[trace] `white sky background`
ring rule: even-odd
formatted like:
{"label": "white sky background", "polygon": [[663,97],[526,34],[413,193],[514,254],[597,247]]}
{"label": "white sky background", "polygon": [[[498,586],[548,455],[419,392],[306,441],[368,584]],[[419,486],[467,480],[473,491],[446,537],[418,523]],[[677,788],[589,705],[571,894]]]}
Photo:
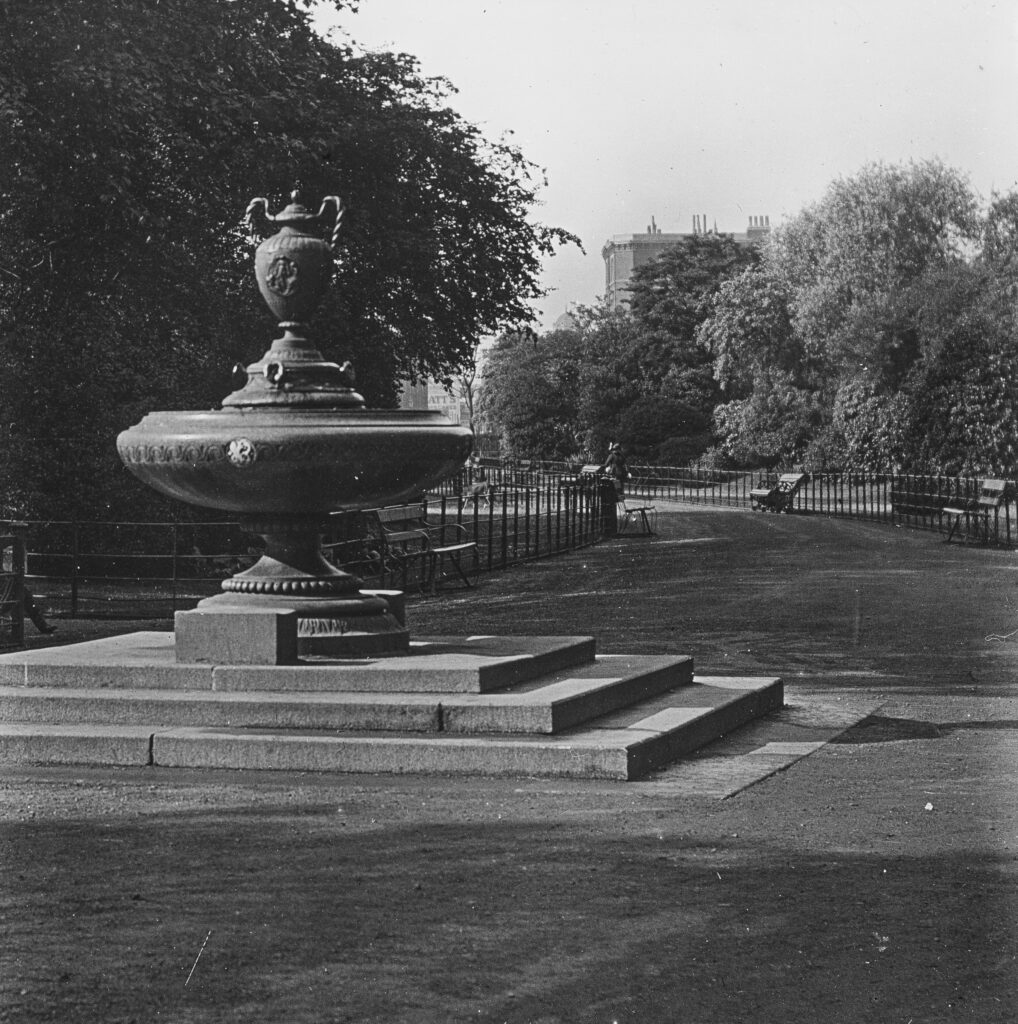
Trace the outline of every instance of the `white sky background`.
{"label": "white sky background", "polygon": [[361,0],[360,13],[326,14],[320,23],[338,25],[365,48],[408,52],[419,58],[423,74],[447,76],[459,91],[448,103],[493,140],[508,132],[526,157],[546,170],[549,182],[534,218],[579,234],[587,254],[567,248],[545,264],[543,284],[553,290],[540,306],[544,328],[573,303],[592,304],[604,291],[601,245],[612,235],[645,231],[652,215],[661,231],[690,231],[693,214],[703,214],[722,231],[744,231],[750,215],[769,215],[772,227],[822,196],[831,180],[853,174],[869,161],[900,162],[936,157],[965,173],[983,198],[1018,187],[1018,0],[862,0],[846,3],[800,0]]}

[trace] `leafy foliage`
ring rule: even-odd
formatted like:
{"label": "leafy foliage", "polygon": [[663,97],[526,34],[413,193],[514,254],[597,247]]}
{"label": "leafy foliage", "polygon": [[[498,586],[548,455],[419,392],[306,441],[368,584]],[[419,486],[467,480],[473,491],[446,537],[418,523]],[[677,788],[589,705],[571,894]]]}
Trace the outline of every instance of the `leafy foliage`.
{"label": "leafy foliage", "polygon": [[714,375],[721,389],[736,394],[748,394],[763,380],[776,371],[804,386],[812,376],[812,363],[801,340],[793,330],[789,293],[783,280],[773,267],[765,264],[747,269],[736,277],[723,283],[712,298],[709,314],[698,327],[697,337],[703,350],[712,355]]}
{"label": "leafy foliage", "polygon": [[899,397],[900,458],[913,468],[952,473],[1013,474],[1018,462],[1018,316],[1010,287],[1003,286],[1000,278],[978,267],[961,267],[931,280],[924,335],[925,347]]}
{"label": "leafy foliage", "polygon": [[115,433],[154,407],[208,407],[228,392],[228,366],[260,355],[273,333],[253,283],[239,218],[252,195],[268,195],[277,207],[297,181],[310,199],[337,193],[346,201],[338,288],[330,291],[314,329],[328,358],[354,360],[361,389],[374,405],[394,401],[396,380],[427,375],[448,379],[469,362],[478,337],[532,321],[541,259],[573,236],[528,220],[541,178],[514,147],[488,142],[446,105],[448,83],[421,77],[412,56],[359,52],[350,44],[323,40],[312,31],[306,5],[295,0],[37,0],[0,5],[0,240],[0,352],[6,371],[0,381],[0,471],[9,515],[83,514],[152,500],[116,464]]}
{"label": "leafy foliage", "polygon": [[[917,471],[1015,474],[1018,464],[1018,194],[994,195],[984,213],[963,176],[935,161],[899,166],[874,165],[832,184],[823,198],[781,227],[762,251],[741,249],[725,236],[692,236],[634,273],[631,311],[580,310],[578,332],[563,358],[569,365],[569,386],[544,392],[520,375],[514,394],[543,407],[527,406],[536,423],[543,417],[563,454],[572,431],[589,456],[602,457],[609,440],[620,440],[633,457],[672,463],[707,459],[712,466],[801,464],[808,470],[897,468]],[[540,444],[513,427],[513,447],[521,454],[538,454]]]}
{"label": "leafy foliage", "polygon": [[704,318],[710,298],[722,282],[757,261],[757,248],[738,244],[730,234],[695,234],[686,236],[649,262],[636,268],[630,281],[631,310],[635,319],[645,330],[665,333],[677,339],[692,343],[697,328]]}
{"label": "leafy foliage", "polygon": [[489,353],[485,368],[482,403],[484,416],[499,432],[506,456],[563,459],[572,457],[577,450],[577,401],[580,366],[579,337],[572,331],[556,331],[539,338],[526,331],[503,335]]}
{"label": "leafy foliage", "polygon": [[[710,311],[710,299],[726,277],[755,262],[755,253],[736,244],[730,236],[700,235],[685,239],[636,271],[632,287],[632,310],[613,310],[604,305],[576,310],[577,331],[547,335],[535,342],[557,366],[569,365],[571,391],[566,397],[558,387],[547,387],[532,378],[537,358],[531,347],[503,346],[496,357],[494,372],[485,373],[485,390],[494,424],[512,455],[538,456],[555,437],[556,458],[603,459],[611,441],[620,441],[629,456],[654,461],[695,458],[711,442],[710,415],[719,391],[711,373],[711,354],[697,341],[697,328]],[[561,420],[564,410],[572,417],[568,425]],[[562,379],[553,375],[544,381]]]}
{"label": "leafy foliage", "polygon": [[819,356],[841,376],[865,373],[892,387],[901,381],[916,355],[915,305],[913,287],[927,275],[961,259],[979,234],[975,196],[960,174],[933,160],[901,167],[876,164],[864,168],[855,177],[834,181],[819,204],[809,207],[775,234],[770,258],[792,297],[793,323],[807,353]]}
{"label": "leafy foliage", "polygon": [[809,468],[907,468],[949,472],[1013,468],[1016,429],[1013,374],[1016,340],[1014,305],[1018,275],[1018,198],[997,195],[982,218],[976,198],[960,174],[934,161],[900,167],[869,166],[854,177],[834,182],[821,202],[805,210],[776,233],[760,264],[722,286],[698,337],[713,353],[715,376],[734,397],[716,410],[716,426],[728,456],[747,462],[802,462]]}

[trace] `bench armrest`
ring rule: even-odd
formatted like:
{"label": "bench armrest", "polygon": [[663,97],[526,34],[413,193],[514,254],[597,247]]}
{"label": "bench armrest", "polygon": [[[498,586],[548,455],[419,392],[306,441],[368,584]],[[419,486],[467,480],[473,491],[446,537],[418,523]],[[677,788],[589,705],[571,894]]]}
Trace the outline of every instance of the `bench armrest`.
{"label": "bench armrest", "polygon": [[385,541],[388,546],[411,543],[418,544],[424,549],[431,547],[431,535],[427,529],[414,529],[401,530],[382,530]]}
{"label": "bench armrest", "polygon": [[430,541],[435,542],[442,546],[452,543],[462,543],[470,541],[469,533],[463,524],[452,521],[429,525]]}

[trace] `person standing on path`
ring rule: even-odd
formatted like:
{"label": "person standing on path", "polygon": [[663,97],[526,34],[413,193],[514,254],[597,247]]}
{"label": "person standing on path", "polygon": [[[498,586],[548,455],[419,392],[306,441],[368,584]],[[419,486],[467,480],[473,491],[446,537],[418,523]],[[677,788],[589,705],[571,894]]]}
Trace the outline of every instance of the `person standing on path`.
{"label": "person standing on path", "polygon": [[622,500],[624,496],[624,483],[630,476],[622,448],[617,442],[612,442],[609,446],[609,450],[607,458],[601,469],[609,475],[614,481],[617,499]]}

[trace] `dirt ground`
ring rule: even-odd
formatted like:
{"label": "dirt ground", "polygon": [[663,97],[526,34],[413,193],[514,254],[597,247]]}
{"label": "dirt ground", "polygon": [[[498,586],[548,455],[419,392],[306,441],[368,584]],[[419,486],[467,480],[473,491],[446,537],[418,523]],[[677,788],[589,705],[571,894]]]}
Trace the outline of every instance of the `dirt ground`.
{"label": "dirt ground", "polygon": [[[0,774],[0,1022],[507,1022],[511,1024],[894,1022],[1018,1021],[1018,554],[944,543],[934,535],[845,521],[687,508],[661,518],[659,538],[621,540],[484,579],[477,590],[412,603],[412,629],[424,633],[595,634],[603,651],[693,653],[702,672],[782,675],[789,707],[819,693],[831,701],[867,699],[880,708],[819,751],[725,800],[692,796],[664,784],[87,769],[21,769]],[[57,621],[63,642],[125,626]]]}

